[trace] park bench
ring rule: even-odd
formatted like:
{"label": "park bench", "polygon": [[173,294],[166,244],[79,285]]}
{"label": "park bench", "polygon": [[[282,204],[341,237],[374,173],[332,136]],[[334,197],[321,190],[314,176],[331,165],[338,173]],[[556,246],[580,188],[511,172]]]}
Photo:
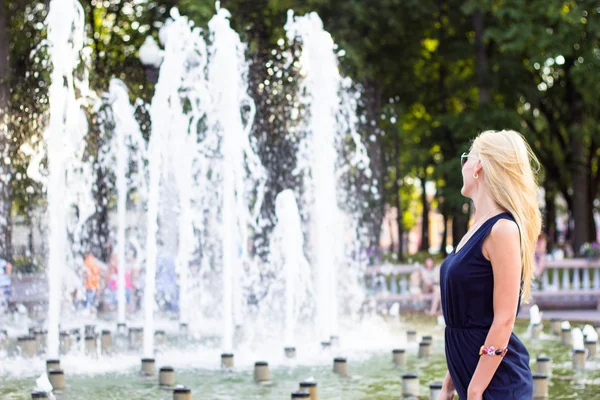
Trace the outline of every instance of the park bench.
{"label": "park bench", "polygon": [[14,312],[20,304],[26,307],[29,313],[32,314],[43,312],[47,309],[48,297],[48,284],[46,275],[42,273],[32,273],[30,274],[13,274],[11,285],[11,295],[8,302],[10,311]]}

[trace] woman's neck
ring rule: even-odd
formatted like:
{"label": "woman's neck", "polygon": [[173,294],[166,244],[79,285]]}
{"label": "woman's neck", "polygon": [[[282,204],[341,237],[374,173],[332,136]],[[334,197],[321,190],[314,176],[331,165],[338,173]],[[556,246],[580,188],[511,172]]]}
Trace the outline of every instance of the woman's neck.
{"label": "woman's neck", "polygon": [[505,210],[495,202],[491,196],[483,190],[480,190],[477,197],[473,201],[476,212],[473,220],[478,221],[485,216],[490,217],[495,215]]}

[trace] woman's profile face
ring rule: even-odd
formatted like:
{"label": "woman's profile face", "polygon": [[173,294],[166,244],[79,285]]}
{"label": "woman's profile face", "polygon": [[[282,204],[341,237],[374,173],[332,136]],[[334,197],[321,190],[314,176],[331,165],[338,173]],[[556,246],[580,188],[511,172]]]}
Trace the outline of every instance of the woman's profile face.
{"label": "woman's profile face", "polygon": [[476,184],[474,176],[475,172],[475,168],[478,163],[476,156],[469,152],[465,162],[462,166],[462,171],[463,185],[461,191],[462,195],[468,198],[473,198],[474,190]]}

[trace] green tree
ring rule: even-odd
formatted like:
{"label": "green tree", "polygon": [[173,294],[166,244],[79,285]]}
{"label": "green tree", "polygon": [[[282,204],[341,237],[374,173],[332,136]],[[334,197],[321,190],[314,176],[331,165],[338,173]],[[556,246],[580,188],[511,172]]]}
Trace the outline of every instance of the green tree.
{"label": "green tree", "polygon": [[[12,237],[12,226],[13,208],[18,212],[30,212],[40,200],[40,185],[30,179],[26,173],[27,166],[29,162],[29,155],[20,151],[22,146],[26,144],[34,146],[43,138],[44,114],[47,108],[45,79],[49,76],[47,70],[42,61],[44,50],[34,51],[40,44],[46,10],[44,4],[25,1],[0,1],[0,159],[0,229],[0,257],[13,258]],[[14,204],[15,196],[18,201]]]}
{"label": "green tree", "polygon": [[600,88],[598,81],[600,26],[597,16],[597,2],[584,0],[557,2],[529,1],[499,1],[490,9],[497,25],[488,31],[489,40],[497,45],[498,62],[503,68],[499,71],[505,82],[508,77],[513,83],[503,91],[513,91],[509,98],[518,97],[518,101],[512,104],[519,112],[524,127],[545,169],[545,181],[547,209],[546,225],[553,229],[554,213],[554,195],[559,191],[566,200],[574,222],[573,245],[576,252],[585,241],[595,240],[595,226],[593,218],[593,202],[597,198],[600,179],[598,172],[599,139],[596,121],[599,115],[599,107],[594,97]]}

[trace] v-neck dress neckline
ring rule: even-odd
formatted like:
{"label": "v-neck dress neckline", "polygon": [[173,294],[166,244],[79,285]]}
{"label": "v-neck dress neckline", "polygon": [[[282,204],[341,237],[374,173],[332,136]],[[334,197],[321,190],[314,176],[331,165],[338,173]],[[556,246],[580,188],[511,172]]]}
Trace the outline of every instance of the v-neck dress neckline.
{"label": "v-neck dress neckline", "polygon": [[469,243],[486,224],[493,219],[494,219],[501,215],[506,214],[510,214],[509,212],[505,211],[506,212],[502,212],[490,217],[483,222],[471,235],[467,240],[458,250],[454,247],[452,254],[457,254],[466,247]]}

